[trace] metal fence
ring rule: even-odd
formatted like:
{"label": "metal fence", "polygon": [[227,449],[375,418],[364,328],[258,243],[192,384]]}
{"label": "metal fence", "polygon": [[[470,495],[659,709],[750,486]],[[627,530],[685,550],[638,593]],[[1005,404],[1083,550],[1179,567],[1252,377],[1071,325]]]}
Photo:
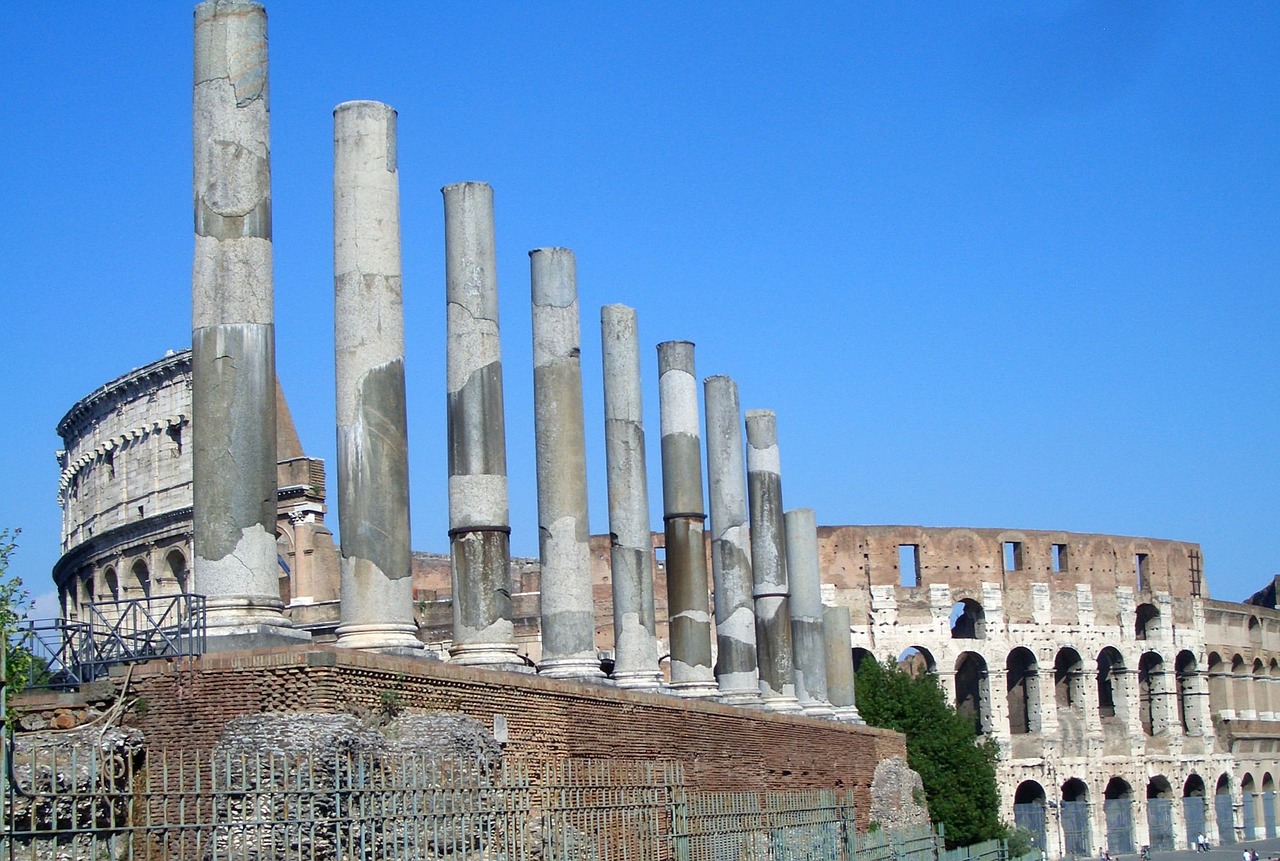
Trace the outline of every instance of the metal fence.
{"label": "metal fence", "polygon": [[188,657],[203,654],[206,646],[205,596],[192,594],[173,595],[91,603],[82,608],[86,616],[83,620],[50,619],[29,621],[15,633],[16,645],[31,654],[45,666],[31,681],[30,687],[72,688],[105,676],[111,666],[152,659]]}
{"label": "metal fence", "polygon": [[946,852],[931,828],[855,834],[852,792],[845,790],[713,792],[688,788],[680,764],[588,761],[556,762],[533,769],[516,764],[438,762],[421,756],[347,751],[330,757],[276,753],[223,755],[114,749],[105,745],[30,748],[15,756],[4,802],[0,857],[51,861],[161,859],[201,861],[347,861],[351,859],[485,859],[489,861],[977,861],[1005,861],[1002,844]]}

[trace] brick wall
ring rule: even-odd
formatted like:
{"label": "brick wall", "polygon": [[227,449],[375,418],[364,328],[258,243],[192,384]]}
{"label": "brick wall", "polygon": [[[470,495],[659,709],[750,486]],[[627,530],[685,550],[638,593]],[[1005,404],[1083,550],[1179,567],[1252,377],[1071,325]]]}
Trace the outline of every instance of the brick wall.
{"label": "brick wall", "polygon": [[894,754],[905,756],[904,737],[886,730],[842,725],[809,718],[774,715],[717,704],[484,670],[310,645],[303,647],[220,653],[182,664],[154,662],[132,668],[128,690],[140,700],[128,721],[143,730],[151,746],[206,750],[212,747],[228,719],[262,711],[329,713],[380,709],[386,691],[394,691],[397,704],[410,709],[445,710],[466,714],[493,728],[495,714],[505,716],[508,730],[507,754],[533,763],[562,756],[639,760],[670,759],[684,762],[689,785],[717,789],[854,788],[861,826],[870,808],[869,789],[876,763]]}

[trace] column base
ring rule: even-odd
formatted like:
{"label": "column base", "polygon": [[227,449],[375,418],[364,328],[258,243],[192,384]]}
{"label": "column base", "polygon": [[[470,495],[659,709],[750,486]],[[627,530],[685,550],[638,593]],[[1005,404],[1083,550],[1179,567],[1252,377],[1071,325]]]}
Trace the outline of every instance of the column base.
{"label": "column base", "polygon": [[311,642],[312,638],[309,632],[278,625],[251,625],[209,627],[206,634],[206,653],[234,651],[249,649],[303,645]]}
{"label": "column base", "polygon": [[593,658],[577,657],[565,657],[563,658],[546,658],[539,663],[537,669],[538,675],[550,678],[604,684],[608,683],[608,679],[601,668],[598,660]]}
{"label": "column base", "polygon": [[800,703],[801,709],[804,716],[826,719],[834,719],[834,708],[829,704],[821,701],[811,700]]}
{"label": "column base", "polygon": [[461,666],[469,666],[510,672],[530,674],[535,673],[535,667],[530,663],[525,662],[517,653],[515,645],[508,643],[496,643],[492,644],[468,644],[452,646],[449,651],[451,663]]}
{"label": "column base", "polygon": [[855,706],[842,706],[833,708],[833,718],[838,721],[856,725],[866,725],[865,721],[860,715]]}
{"label": "column base", "polygon": [[400,624],[361,624],[339,625],[336,631],[337,639],[335,645],[339,647],[375,651],[384,653],[403,654],[416,652],[420,654],[424,648],[424,644],[416,638],[416,625],[399,623]]}
{"label": "column base", "polygon": [[720,693],[718,686],[713,681],[693,680],[694,681],[672,682],[667,685],[666,691],[683,698],[696,699],[716,699]]}
{"label": "column base", "polygon": [[619,672],[615,671],[611,677],[616,688],[627,690],[644,690],[656,692],[663,686],[664,682],[661,672],[655,671],[629,671]]}
{"label": "column base", "polygon": [[758,691],[748,690],[738,690],[724,691],[722,688],[717,699],[724,704],[747,708],[764,708],[764,701]]}
{"label": "column base", "polygon": [[784,694],[771,696],[765,693],[762,697],[765,710],[772,712],[791,715],[800,714],[804,711],[795,695]]}

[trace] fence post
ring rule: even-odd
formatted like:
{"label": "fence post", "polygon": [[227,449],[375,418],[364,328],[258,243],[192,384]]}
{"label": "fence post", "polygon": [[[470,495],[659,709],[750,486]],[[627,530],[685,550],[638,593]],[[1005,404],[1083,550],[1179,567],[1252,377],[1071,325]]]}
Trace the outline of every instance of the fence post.
{"label": "fence post", "polygon": [[671,815],[674,861],[691,861],[691,851],[686,791],[684,786],[678,785],[671,787]]}

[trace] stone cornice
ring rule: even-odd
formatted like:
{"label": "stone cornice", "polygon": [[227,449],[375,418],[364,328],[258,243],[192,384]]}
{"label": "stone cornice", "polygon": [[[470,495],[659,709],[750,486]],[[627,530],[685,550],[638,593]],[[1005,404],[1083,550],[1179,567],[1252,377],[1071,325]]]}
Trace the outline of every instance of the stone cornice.
{"label": "stone cornice", "polygon": [[191,371],[191,350],[188,348],[165,356],[161,359],[131,371],[103,385],[76,403],[57,424],[56,430],[68,446],[83,425],[91,421],[104,411],[104,406],[109,406],[119,401],[123,396],[156,388],[158,382],[176,377]]}

